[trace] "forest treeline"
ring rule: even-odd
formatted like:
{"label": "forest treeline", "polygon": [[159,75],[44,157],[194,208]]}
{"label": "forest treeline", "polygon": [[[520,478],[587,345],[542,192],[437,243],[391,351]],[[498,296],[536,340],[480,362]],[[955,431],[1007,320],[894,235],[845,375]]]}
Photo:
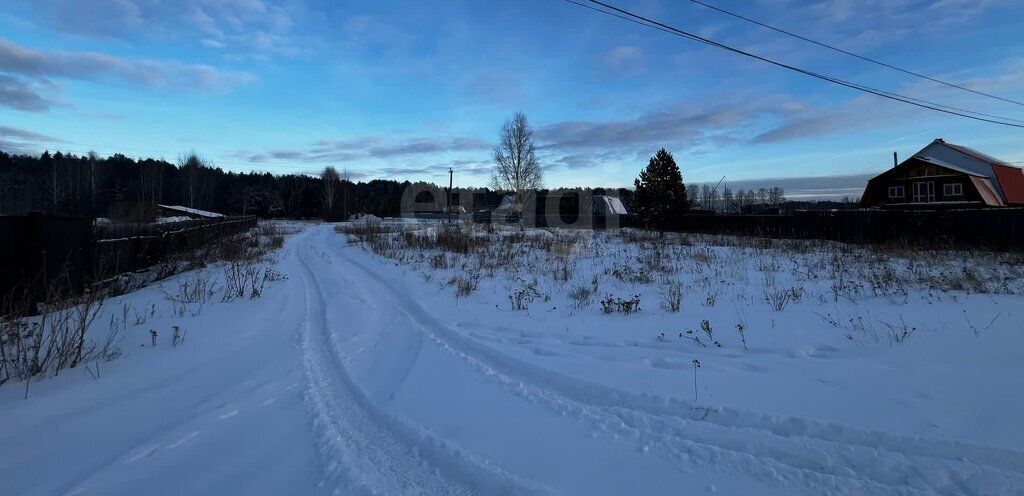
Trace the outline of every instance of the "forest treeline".
{"label": "forest treeline", "polygon": [[[257,215],[263,217],[306,218],[341,218],[354,213],[366,213],[382,217],[400,215],[402,193],[411,186],[417,191],[432,190],[439,210],[444,208],[445,194],[438,186],[429,183],[375,179],[367,182],[354,182],[343,178],[337,186],[330,212],[325,212],[324,190],[322,178],[302,174],[238,173],[211,166],[196,154],[185,155],[174,163],[159,159],[134,159],[119,153],[108,157],[45,152],[38,156],[9,154],[0,150],[0,213],[42,212],[47,214],[104,217],[127,222],[146,222],[154,219],[156,204],[180,205],[231,215]],[[486,188],[456,188],[453,203],[460,204],[459,198],[472,199],[473,208],[498,206],[503,193]]]}
{"label": "forest treeline", "polygon": [[[156,204],[180,205],[231,215],[253,215],[284,218],[343,218],[356,212],[381,216],[398,216],[402,210],[402,193],[412,186],[413,191],[433,190],[438,211],[443,210],[446,194],[442,188],[431,183],[377,179],[364,182],[341,179],[329,212],[324,200],[324,184],[320,177],[302,174],[242,173],[227,171],[209,164],[195,153],[183,155],[174,163],[161,159],[141,158],[135,159],[119,153],[105,158],[92,153],[84,156],[57,152],[38,155],[13,155],[0,150],[0,213],[22,213],[34,211],[55,215],[106,217],[125,222],[147,222],[156,217]],[[780,188],[731,192],[727,187],[720,194],[717,189],[690,185],[688,192],[693,208],[723,212],[751,212],[767,206],[814,209],[851,207],[850,202],[787,202]],[[478,209],[498,206],[504,193],[487,188],[455,188],[452,203]],[[632,208],[634,191],[630,189],[560,188],[554,191],[588,191],[619,196],[628,209]]]}
{"label": "forest treeline", "polygon": [[[155,204],[181,205],[232,215],[249,214],[263,216],[302,218],[323,217],[321,179],[299,174],[277,175],[269,173],[236,173],[207,165],[200,157],[191,153],[174,163],[159,159],[134,159],[119,153],[105,158],[93,154],[78,156],[71,154],[45,152],[38,156],[8,154],[0,150],[0,211],[11,213],[38,211],[49,214],[106,217],[128,221],[148,221],[155,215]],[[398,211],[402,182],[375,180],[367,183],[344,183],[351,210],[386,214]]]}

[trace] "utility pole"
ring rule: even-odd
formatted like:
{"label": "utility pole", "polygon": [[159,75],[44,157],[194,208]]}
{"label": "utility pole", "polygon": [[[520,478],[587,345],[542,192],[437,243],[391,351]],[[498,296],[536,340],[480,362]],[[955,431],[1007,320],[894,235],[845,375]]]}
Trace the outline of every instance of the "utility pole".
{"label": "utility pole", "polygon": [[452,209],[451,202],[453,182],[453,170],[451,166],[449,169],[449,187],[447,193],[447,203],[448,219],[448,223],[451,223],[451,213]]}

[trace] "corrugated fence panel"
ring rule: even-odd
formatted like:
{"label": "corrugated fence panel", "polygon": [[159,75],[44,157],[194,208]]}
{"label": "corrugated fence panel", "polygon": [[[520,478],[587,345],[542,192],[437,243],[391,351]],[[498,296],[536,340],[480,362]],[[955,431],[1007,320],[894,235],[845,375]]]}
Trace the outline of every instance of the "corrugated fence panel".
{"label": "corrugated fence panel", "polygon": [[95,226],[92,218],[59,217],[32,214],[20,216],[0,216],[0,297],[9,298],[17,288],[28,288],[33,303],[43,301],[46,289],[58,280],[61,291],[81,292],[88,282],[101,280],[118,274],[145,269],[170,257],[225,236],[240,233],[256,226],[257,217],[231,217],[157,225]]}

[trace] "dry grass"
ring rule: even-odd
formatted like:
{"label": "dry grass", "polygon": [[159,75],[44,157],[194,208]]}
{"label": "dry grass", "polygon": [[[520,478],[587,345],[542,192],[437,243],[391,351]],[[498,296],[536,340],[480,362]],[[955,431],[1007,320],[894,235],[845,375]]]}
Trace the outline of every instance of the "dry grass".
{"label": "dry grass", "polygon": [[[1024,294],[1024,256],[1017,254],[952,250],[921,250],[899,245],[883,246],[861,246],[821,240],[781,240],[749,237],[694,234],[668,234],[664,236],[632,229],[604,232],[568,230],[522,230],[512,227],[465,224],[396,224],[369,222],[336,226],[336,230],[380,256],[417,268],[429,279],[434,271],[448,271],[450,281],[491,278],[505,283],[514,307],[520,306],[516,294],[523,289],[509,281],[538,280],[548,293],[561,292],[574,310],[594,307],[598,279],[603,277],[629,293],[657,284],[665,310],[677,312],[683,295],[695,295],[698,304],[713,308],[719,301],[765,304],[778,313],[800,303],[831,304],[881,298],[896,304],[907,304],[910,292],[919,291],[938,301],[950,294]],[[474,292],[453,282],[459,297]]]}

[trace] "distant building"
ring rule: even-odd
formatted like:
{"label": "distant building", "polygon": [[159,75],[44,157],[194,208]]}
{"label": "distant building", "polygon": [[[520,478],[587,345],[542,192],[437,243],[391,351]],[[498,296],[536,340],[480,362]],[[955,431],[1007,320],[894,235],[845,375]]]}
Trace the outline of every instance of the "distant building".
{"label": "distant building", "polygon": [[602,195],[595,195],[593,198],[593,213],[599,215],[627,215],[628,213],[620,198]]}
{"label": "distant building", "polygon": [[629,215],[620,198],[604,195],[595,195],[588,191],[560,191],[558,192],[540,192],[527,194],[525,202],[518,204],[514,195],[510,194],[503,197],[499,206],[491,212],[490,218],[493,222],[502,223],[518,222],[525,215],[526,224],[540,227],[553,226],[563,223],[576,225],[591,226],[595,220],[600,220],[602,225],[609,218]]}
{"label": "distant building", "polygon": [[937,139],[909,158],[890,169],[869,180],[859,204],[861,208],[986,208],[1019,205],[1024,206],[1024,171],[1020,168],[967,147],[948,143],[941,139]]}

